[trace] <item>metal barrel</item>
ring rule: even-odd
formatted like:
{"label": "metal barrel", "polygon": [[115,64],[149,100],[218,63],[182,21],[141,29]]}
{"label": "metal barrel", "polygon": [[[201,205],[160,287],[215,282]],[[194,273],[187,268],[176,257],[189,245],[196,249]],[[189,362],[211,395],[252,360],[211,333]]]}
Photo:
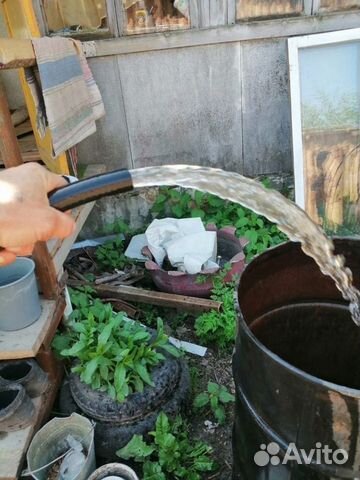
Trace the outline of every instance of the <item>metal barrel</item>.
{"label": "metal barrel", "polygon": [[[233,362],[233,370],[236,388],[236,406],[233,439],[233,480],[297,480],[360,479],[360,330],[353,322],[346,303],[330,278],[323,275],[313,260],[302,252],[299,244],[287,243],[261,254],[247,266],[240,279],[237,295],[238,319],[238,331]],[[353,270],[355,286],[360,286],[360,239],[335,239],[336,251],[345,255],[347,265]]]}

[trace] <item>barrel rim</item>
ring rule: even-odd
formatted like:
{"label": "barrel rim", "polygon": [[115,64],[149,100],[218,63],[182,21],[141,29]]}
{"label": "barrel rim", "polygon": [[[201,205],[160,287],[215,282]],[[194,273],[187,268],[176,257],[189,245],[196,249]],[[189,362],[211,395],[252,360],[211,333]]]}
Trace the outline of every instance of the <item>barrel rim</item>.
{"label": "barrel rim", "polygon": [[[246,264],[236,283],[236,288],[234,292],[234,297],[235,309],[237,314],[238,326],[242,325],[242,329],[245,334],[256,346],[260,350],[269,357],[281,367],[287,370],[296,376],[304,379],[311,383],[353,398],[360,399],[360,389],[355,389],[324,380],[323,380],[296,367],[285,360],[265,346],[251,331],[242,313],[239,298],[239,292],[240,284],[244,275],[248,270],[251,265],[253,268],[252,262],[256,261],[260,258],[271,255],[271,252],[275,251],[279,251],[283,249],[288,249],[300,244],[297,242],[287,241],[268,249],[264,252],[255,256],[251,262]],[[355,241],[359,243],[360,237],[351,237],[333,237],[334,241],[345,240]]]}

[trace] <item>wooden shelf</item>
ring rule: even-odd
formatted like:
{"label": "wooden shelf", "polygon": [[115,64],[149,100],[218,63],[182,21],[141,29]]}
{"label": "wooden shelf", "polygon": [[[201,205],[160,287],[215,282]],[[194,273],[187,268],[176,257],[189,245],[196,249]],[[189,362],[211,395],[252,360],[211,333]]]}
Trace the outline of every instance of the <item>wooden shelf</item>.
{"label": "wooden shelf", "polygon": [[47,242],[48,249],[54,263],[57,276],[61,272],[63,264],[70,251],[71,248],[83,226],[91,211],[95,203],[96,202],[92,202],[73,209],[71,213],[76,222],[76,229],[74,233],[69,237],[64,240],[51,240]]}
{"label": "wooden shelf", "polygon": [[0,433],[0,480],[16,480],[21,477],[21,471],[27,450],[33,436],[40,427],[47,417],[55,400],[62,376],[60,375],[52,384],[48,391],[40,397],[33,399],[35,410],[32,424],[24,429],[13,432],[5,433]]}
{"label": "wooden shelf", "polygon": [[0,360],[19,359],[24,358],[35,357],[42,345],[50,342],[61,320],[65,307],[65,299],[61,296],[57,301],[41,299],[42,312],[40,318],[31,325],[21,330],[9,332],[0,331]]}

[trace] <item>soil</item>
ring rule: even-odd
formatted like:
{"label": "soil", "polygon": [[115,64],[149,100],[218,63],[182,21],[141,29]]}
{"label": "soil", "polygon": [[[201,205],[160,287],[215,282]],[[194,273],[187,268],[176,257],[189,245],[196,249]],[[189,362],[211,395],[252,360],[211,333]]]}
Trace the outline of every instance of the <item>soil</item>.
{"label": "soil", "polygon": [[[202,440],[213,447],[213,458],[219,468],[203,476],[203,480],[231,480],[232,466],[232,447],[233,403],[226,405],[226,422],[222,425],[218,425],[210,409],[199,412],[190,408],[187,417],[190,427],[190,440]],[[207,350],[206,356],[185,355],[189,366],[192,379],[193,398],[198,394],[207,390],[207,385],[210,380],[226,387],[230,393],[235,394],[235,389],[232,374],[232,354],[231,349],[227,352],[218,352],[216,348],[206,345]],[[159,315],[163,319],[166,333],[184,341],[200,344],[194,332],[194,317],[190,315],[168,308],[157,308],[142,304],[134,304],[140,313],[139,321],[152,327],[156,326],[156,319]],[[74,271],[84,274],[89,272],[88,266],[78,259],[77,253],[73,251],[67,260],[71,269],[69,273],[74,277]],[[92,273],[97,273],[94,249],[85,249],[80,253],[83,257],[87,256],[92,259]],[[146,274],[140,284],[136,283],[136,287],[156,289]],[[57,479],[56,475],[47,479],[52,480]]]}
{"label": "soil", "polygon": [[58,480],[59,478],[60,467],[61,465],[62,460],[63,459],[59,460],[55,463],[54,463],[49,471],[47,478],[47,480]]}
{"label": "soil", "polygon": [[[229,404],[226,408],[226,422],[222,425],[218,425],[210,409],[201,411],[189,411],[188,421],[191,426],[191,438],[195,440],[199,439],[211,445],[213,449],[213,457],[219,468],[203,477],[207,480],[231,480],[232,468],[232,430],[234,414],[233,409],[233,404]],[[192,355],[187,355],[187,360],[189,365],[192,378],[193,390],[193,397],[202,392],[206,391],[208,382],[211,381],[227,387],[228,391],[234,395],[235,389],[232,373],[232,357],[231,353],[217,353],[216,350],[208,347],[207,353],[203,358]],[[173,333],[174,336],[182,340],[199,343],[194,335],[192,326],[193,322],[191,317],[188,317],[183,325],[177,328]]]}

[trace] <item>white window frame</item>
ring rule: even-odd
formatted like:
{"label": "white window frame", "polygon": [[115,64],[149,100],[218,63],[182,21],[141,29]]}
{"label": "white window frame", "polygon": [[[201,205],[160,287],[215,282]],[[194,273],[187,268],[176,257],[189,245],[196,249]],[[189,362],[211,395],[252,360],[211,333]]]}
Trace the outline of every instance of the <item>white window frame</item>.
{"label": "white window frame", "polygon": [[355,29],[343,30],[334,32],[317,34],[295,37],[288,39],[289,70],[290,74],[290,90],[291,106],[292,128],[293,157],[295,184],[295,198],[296,202],[301,208],[305,209],[305,188],[304,153],[302,131],[301,94],[300,72],[299,51],[302,49],[319,46],[331,45],[345,43],[352,41],[360,41],[360,27]]}

